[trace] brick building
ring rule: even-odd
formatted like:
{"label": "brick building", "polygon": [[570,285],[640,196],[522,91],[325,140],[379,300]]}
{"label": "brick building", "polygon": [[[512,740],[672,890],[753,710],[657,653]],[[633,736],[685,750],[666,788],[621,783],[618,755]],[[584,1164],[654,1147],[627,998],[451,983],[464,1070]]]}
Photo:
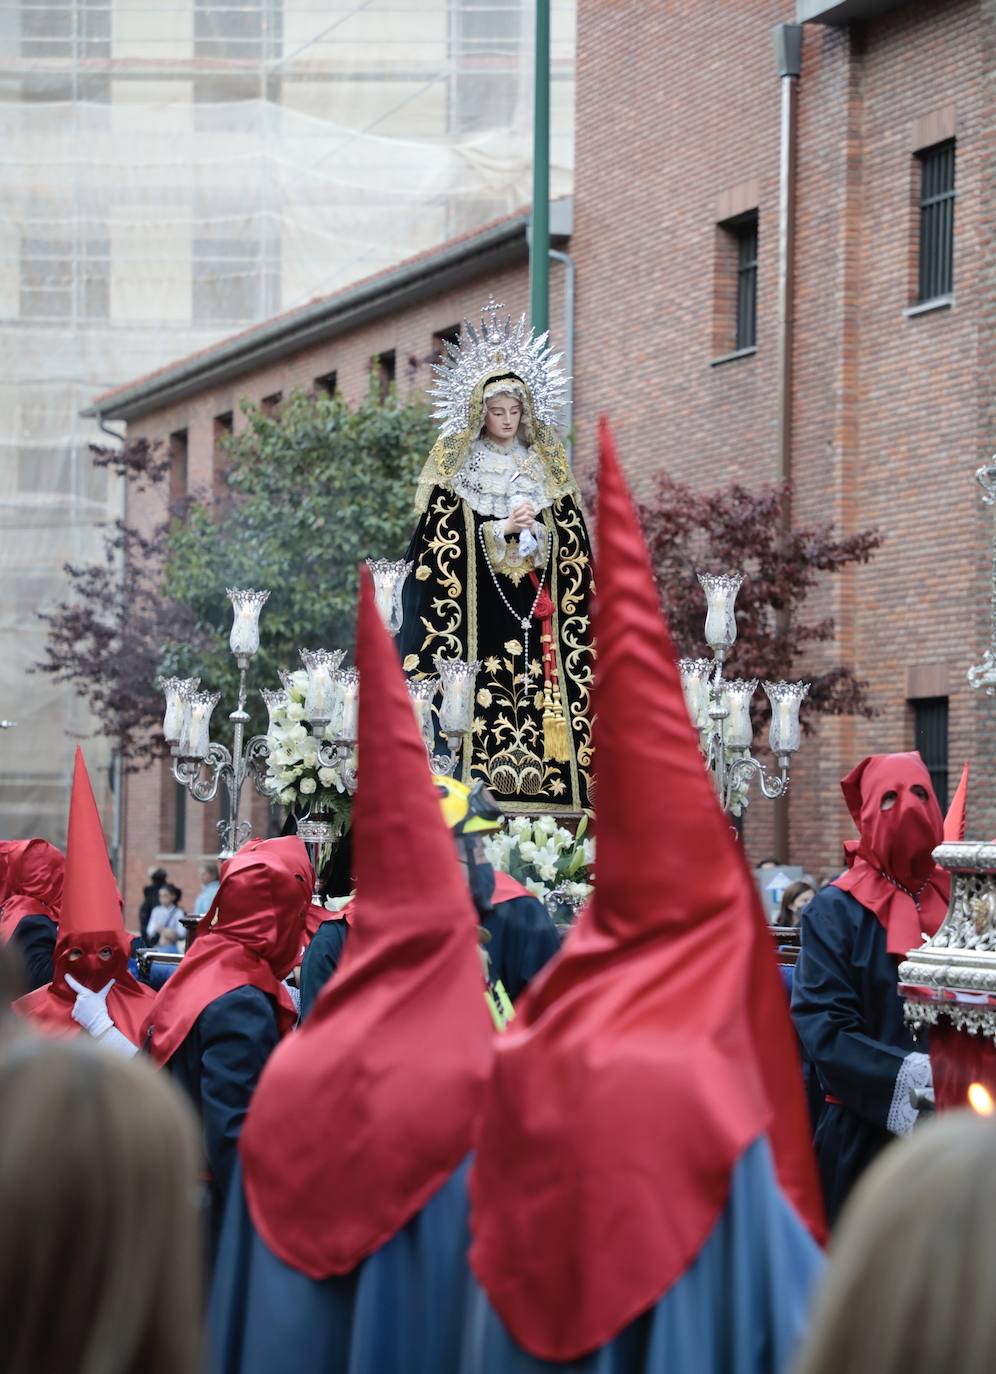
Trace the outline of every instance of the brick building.
{"label": "brick building", "polygon": [[[941,791],[963,757],[978,764],[968,826],[981,833],[996,823],[980,777],[993,764],[989,705],[966,686],[965,668],[980,657],[988,634],[988,528],[971,477],[993,443],[996,282],[991,240],[994,217],[992,61],[996,46],[996,0],[740,0],[720,6],[582,2],[578,7],[576,165],[573,232],[563,235],[577,269],[574,417],[577,465],[585,476],[594,460],[594,417],[607,409],[638,495],[661,467],[707,488],[735,478],[751,486],[791,476],[798,521],[832,520],[843,533],[876,525],[886,538],[873,562],[824,587],[817,605],[837,621],[837,638],[813,664],[840,657],[868,680],[878,718],[824,721],[803,746],[792,787],[790,856],[816,871],[833,866],[848,828],[836,781],[863,753],[921,746]],[[381,276],[253,330],[97,400],[101,415],[184,449],[190,486],[209,482],[218,433],[239,420],[239,398],[263,399],[334,373],[346,397],[358,395],[373,356],[393,353],[398,384],[409,386],[402,360],[428,352],[434,334],[477,310],[491,291],[517,312],[526,300],[526,217],[514,216]],[[129,905],[142,867],[168,846],[170,789],[150,773],[129,782],[126,810]],[[799,79],[780,75],[771,46],[773,24],[803,22]],[[757,799],[748,817],[747,837],[755,858],[774,843],[772,807]],[[779,208],[784,192],[794,207],[794,256],[781,291]],[[782,178],[780,121],[795,108],[794,173]],[[789,386],[780,400],[779,301],[787,301]],[[188,803],[186,852],[210,845]],[[553,331],[560,333],[562,279],[554,268]]]}

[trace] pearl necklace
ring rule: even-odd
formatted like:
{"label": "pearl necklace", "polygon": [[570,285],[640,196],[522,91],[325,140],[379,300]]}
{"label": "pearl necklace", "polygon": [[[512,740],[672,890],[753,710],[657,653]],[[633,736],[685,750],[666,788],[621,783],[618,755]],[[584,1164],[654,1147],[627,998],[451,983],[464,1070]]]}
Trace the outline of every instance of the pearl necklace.
{"label": "pearl necklace", "polygon": [[548,537],[546,558],[535,596],[528,615],[520,618],[515,608],[511,605],[500,585],[497,574],[491,562],[485,539],[483,522],[479,527],[480,544],[494,585],[500,599],[513,618],[518,621],[523,631],[523,657],[524,669],[522,681],[524,687],[528,688],[530,684],[529,671],[529,642],[532,620],[544,586],[552,549],[552,538]]}

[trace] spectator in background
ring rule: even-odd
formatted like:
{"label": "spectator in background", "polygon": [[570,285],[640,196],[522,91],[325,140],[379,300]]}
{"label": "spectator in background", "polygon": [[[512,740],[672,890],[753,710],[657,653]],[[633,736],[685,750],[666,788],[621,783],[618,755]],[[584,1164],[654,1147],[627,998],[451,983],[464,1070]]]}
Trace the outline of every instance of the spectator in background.
{"label": "spectator in background", "polygon": [[162,952],[171,953],[179,952],[185,933],[180,920],[186,914],[179,905],[182,894],[181,890],[173,884],[166,883],[159,890],[159,902],[153,909],[148,921],[147,938],[149,944],[157,946]]}
{"label": "spectator in background", "polygon": [[220,884],[219,869],[217,862],[207,861],[201,865],[199,870],[202,886],[195,899],[191,915],[201,917],[209,911]]}
{"label": "spectator in background", "polygon": [[780,926],[798,926],[802,912],[816,896],[816,888],[807,880],[798,880],[788,886],[783,894],[776,923]]}
{"label": "spectator in background", "polygon": [[196,1374],[201,1368],[201,1249],[194,1198],[199,1161],[192,1115],[173,1085],[143,1062],[109,1055],[83,1037],[69,1043],[25,1036],[8,1042],[0,1053],[0,1097],[3,1107],[0,1157],[0,1368],[7,1374],[37,1374],[41,1371],[100,1371],[104,1374]]}
{"label": "spectator in background", "polygon": [[832,1244],[829,1273],[795,1374],[933,1374],[937,1371],[955,1371],[959,1374],[988,1374],[996,1365],[996,1328],[992,1299],[992,1273],[996,1255],[996,1131],[992,1123],[965,1112],[952,1112],[918,1130],[910,1141],[890,1146],[856,1187]]}
{"label": "spectator in background", "polygon": [[167,872],[160,867],[148,869],[149,884],[143,888],[143,900],[139,909],[139,928],[143,941],[148,939],[148,925],[153,909],[158,905],[160,889],[167,883]]}

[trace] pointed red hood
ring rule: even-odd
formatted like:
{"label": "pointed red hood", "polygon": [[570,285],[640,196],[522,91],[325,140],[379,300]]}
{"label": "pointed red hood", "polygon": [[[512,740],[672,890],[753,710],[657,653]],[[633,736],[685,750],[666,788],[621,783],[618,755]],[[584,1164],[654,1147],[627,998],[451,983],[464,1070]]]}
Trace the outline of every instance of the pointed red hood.
{"label": "pointed red hood", "polygon": [[959,842],[964,840],[966,820],[967,794],[970,766],[967,760],[964,764],[959,783],[944,819],[943,830],[943,842]]}
{"label": "pointed red hood", "polygon": [[352,818],[357,894],[351,905],[351,932],[340,967],[299,1032],[274,1053],[257,1088],[240,1141],[246,1196],[256,1228],[280,1259],[315,1279],[348,1272],[401,1229],[469,1153],[493,1046],[477,944],[477,920],[449,831],[444,824],[396,652],[377,613],[369,574],[362,571],[356,656],[361,680],[359,724],[360,779]]}
{"label": "pointed red hood", "polygon": [[5,891],[0,918],[0,940],[7,942],[24,916],[45,915],[58,923],[61,906],[65,860],[61,851],[40,837],[8,843],[6,850],[7,865]]}
{"label": "pointed red hood", "polygon": [[77,747],[70,809],[61,914],[51,983],[14,1003],[14,1009],[54,1033],[76,1034],[79,1030],[71,1015],[76,995],[64,979],[67,973],[86,986],[98,991],[112,978],[117,980],[107,999],[108,1012],[122,1033],[134,1043],[139,1044],[141,1026],[154,993],[130,974],[127,963],[131,945],[123,923],[120,894],[110,865],[103,829],[82,752]]}
{"label": "pointed red hood", "polygon": [[[844,797],[860,838],[845,845],[850,868],[832,884],[850,893],[874,914],[887,931],[887,952],[902,957],[936,932],[947,913],[951,877],[933,861],[933,849],[943,841],[944,823],[930,776],[918,752],[867,756],[840,782]],[[896,793],[894,804],[884,811],[881,803],[887,792]],[[925,801],[913,788],[924,791]]]}
{"label": "pointed red hood", "polygon": [[694,1262],[727,1201],[733,1169],[746,1148],[765,1131],[770,1136],[782,1189],[819,1234],[822,1216],[795,1040],[770,938],[754,884],[709,782],[689,718],[643,537],[603,421],[601,436],[596,616],[595,749],[598,812],[595,892],[589,910],[571,932],[558,959],[540,974],[517,1005],[517,1018],[499,1040],[472,1177],[472,1267],[513,1338],[530,1353],[547,1360],[571,1361],[604,1344],[659,1299]]}
{"label": "pointed red hood", "polygon": [[150,1054],[163,1064],[175,1053],[206,1006],[224,994],[244,985],[256,986],[276,1001],[279,1028],[282,1035],[293,1029],[298,1015],[283,980],[300,960],[306,919],[315,877],[304,844],[296,835],[271,839],[250,841],[221,866],[220,883],[210,910],[198,924],[195,943],[155,999],[145,1026]]}

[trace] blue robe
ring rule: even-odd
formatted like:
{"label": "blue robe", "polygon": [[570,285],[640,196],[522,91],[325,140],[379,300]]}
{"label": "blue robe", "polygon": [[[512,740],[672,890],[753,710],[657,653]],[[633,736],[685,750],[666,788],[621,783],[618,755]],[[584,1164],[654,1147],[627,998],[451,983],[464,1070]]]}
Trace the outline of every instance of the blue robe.
{"label": "blue robe", "polygon": [[[277,1258],[256,1231],[246,1206],[240,1174],[236,1172],[227,1207],[210,1300],[209,1329],[212,1374],[456,1374],[469,1278],[464,1258],[469,1244],[466,1161],[406,1226],[347,1275],[314,1281]],[[347,1179],[329,1178],[328,1187],[348,1187]]]}
{"label": "blue robe", "polygon": [[186,1091],[200,1116],[209,1174],[210,1225],[212,1238],[216,1238],[223,1213],[224,1200],[237,1162],[237,1144],[255,1087],[267,1060],[280,1039],[274,1000],[255,986],[242,985],[213,1000],[201,1012],[185,1039],[167,1062],[167,1067]]}
{"label": "blue robe", "polygon": [[780,1374],[788,1370],[805,1329],[811,1300],[824,1268],[824,1255],[778,1187],[768,1140],[762,1136],[747,1149],[734,1169],[728,1203],[694,1262],[658,1302],[597,1351],[569,1362],[551,1362],[532,1356],[515,1343],[481,1289],[474,1284],[467,1316],[460,1374],[658,1374]]}
{"label": "blue robe", "polygon": [[301,985],[300,1019],[303,1021],[310,1011],[326,983],[331,979],[338,967],[345,945],[349,927],[344,917],[321,922],[306,949],[301,967]]}
{"label": "blue robe", "polygon": [[515,1001],[528,983],[560,949],[560,935],[542,903],[530,896],[523,896],[496,903],[480,923],[491,937],[485,946],[490,963],[490,977],[493,982],[500,981],[511,1000]]}
{"label": "blue robe", "polygon": [[926,1052],[925,1040],[915,1043],[903,1019],[903,1004],[897,992],[898,959],[888,953],[886,931],[874,914],[848,893],[826,886],[804,910],[801,921],[801,948],[793,979],[792,1014],[806,1053],[814,1065],[825,1099],[816,1129],[815,1144],[828,1218],[832,1224],[855,1181],[876,1155],[894,1138],[886,1127],[905,1057],[916,1050]]}
{"label": "blue robe", "polygon": [[45,914],[25,915],[18,923],[10,938],[10,945],[15,949],[23,970],[25,992],[31,992],[52,982],[54,964],[54,954],[58,931],[57,923]]}

